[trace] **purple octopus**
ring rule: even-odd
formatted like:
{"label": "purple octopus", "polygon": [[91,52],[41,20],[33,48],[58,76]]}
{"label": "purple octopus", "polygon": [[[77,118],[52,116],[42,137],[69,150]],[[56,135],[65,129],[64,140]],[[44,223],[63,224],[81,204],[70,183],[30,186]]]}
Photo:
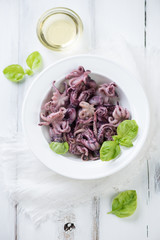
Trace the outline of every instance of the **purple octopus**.
{"label": "purple octopus", "polygon": [[61,92],[55,85],[55,80],[53,83],[53,95],[49,101],[43,105],[43,109],[40,115],[41,121],[38,125],[43,126],[48,126],[51,141],[60,142],[68,141],[69,147],[69,152],[81,157],[83,161],[99,159],[99,151],[103,142],[113,140],[112,136],[117,134],[117,126],[123,121],[130,118],[130,115],[128,110],[119,105],[117,101],[118,95],[116,91],[117,85],[112,82],[99,85],[88,75],[92,73],[81,66],[78,69],[74,70],[68,75],[66,77],[64,83],[64,90]]}

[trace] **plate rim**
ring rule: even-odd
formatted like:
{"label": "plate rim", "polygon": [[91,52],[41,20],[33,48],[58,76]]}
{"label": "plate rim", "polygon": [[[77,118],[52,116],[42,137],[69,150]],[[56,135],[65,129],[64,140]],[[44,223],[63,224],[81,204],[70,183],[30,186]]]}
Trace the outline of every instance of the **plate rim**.
{"label": "plate rim", "polygon": [[[24,117],[25,107],[27,100],[29,94],[33,86],[37,80],[41,77],[50,69],[56,65],[62,62],[64,62],[70,59],[79,58],[95,58],[111,63],[111,64],[116,66],[122,70],[123,70],[129,77],[130,75],[133,80],[134,74],[132,74],[126,69],[120,65],[104,57],[98,55],[86,54],[77,54],[79,55],[75,55],[64,58],[61,59],[52,63],[44,69],[35,77],[33,81],[28,88],[23,101],[21,118],[22,120],[22,126],[23,132],[25,136],[26,141],[30,149],[37,159],[43,164],[54,172],[66,177],[68,177],[74,179],[84,180],[97,179],[103,178],[114,174],[117,172],[118,172],[130,164],[133,160],[132,158],[127,162],[125,164],[121,164],[118,168],[118,170],[114,170],[109,173],[105,174],[101,174],[96,176],[85,177],[81,176],[75,177],[69,175],[58,171],[51,168],[46,164],[39,158],[36,155],[29,143],[27,135],[24,124]],[[148,100],[145,92],[144,89],[141,84],[138,80],[138,77],[135,76],[135,79],[138,84],[143,92],[144,97],[147,104],[146,108],[147,112],[147,130],[145,136],[145,138],[146,140],[149,132],[150,122],[150,110]],[[142,147],[143,148],[144,148],[145,142],[144,140]],[[141,151],[140,150],[134,158],[138,156],[138,155]]]}

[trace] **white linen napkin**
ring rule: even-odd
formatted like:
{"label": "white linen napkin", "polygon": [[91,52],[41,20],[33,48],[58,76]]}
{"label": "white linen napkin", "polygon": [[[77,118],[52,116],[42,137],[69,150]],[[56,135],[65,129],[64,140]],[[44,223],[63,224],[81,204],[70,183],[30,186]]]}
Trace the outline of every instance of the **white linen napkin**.
{"label": "white linen napkin", "polygon": [[[101,196],[116,187],[116,190],[124,188],[125,190],[141,171],[149,154],[150,153],[143,151],[141,157],[136,159],[124,169],[112,176],[97,180],[83,181],[70,179],[59,175],[55,173],[42,164],[31,152],[26,145],[23,135],[18,135],[11,138],[0,138],[0,162],[3,172],[5,186],[10,198],[14,204],[18,204],[18,208],[25,213],[28,214],[35,224],[39,224],[50,216],[58,216],[60,211],[64,214],[72,207],[90,199],[94,196]],[[117,40],[109,39],[105,47],[97,49],[92,51],[92,54],[96,54],[105,56],[108,59],[117,63],[136,76],[141,82],[145,89],[150,100],[153,118],[158,119],[159,115],[155,110],[158,105],[156,102],[156,96],[160,83],[160,70],[159,66],[160,60],[160,52],[149,51],[151,53],[145,53],[144,49],[139,49],[129,45],[122,39],[116,39]],[[152,144],[149,149],[152,150],[156,145]],[[149,137],[152,138],[153,130]],[[150,154],[154,154],[151,150]]]}

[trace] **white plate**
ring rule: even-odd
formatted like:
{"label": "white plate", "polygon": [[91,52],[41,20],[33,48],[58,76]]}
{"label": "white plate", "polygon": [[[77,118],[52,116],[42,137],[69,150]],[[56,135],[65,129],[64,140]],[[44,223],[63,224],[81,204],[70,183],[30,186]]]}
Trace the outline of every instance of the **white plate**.
{"label": "white plate", "polygon": [[[94,179],[104,177],[112,174],[123,168],[138,156],[145,143],[149,127],[149,120],[150,122],[148,102],[142,88],[138,81],[127,73],[123,68],[103,58],[89,55],[81,55],[64,59],[53,64],[48,67],[38,75],[30,87],[25,98],[23,106],[23,111],[22,115],[24,132],[28,143],[32,151],[39,160],[52,170],[60,174],[71,178],[80,179]],[[108,79],[115,82],[118,86],[120,98],[120,104],[129,109],[133,119],[135,119],[139,127],[138,137],[134,142],[134,146],[130,148],[122,148],[122,153],[117,159],[107,162],[102,162],[101,160],[93,161],[83,161],[71,154],[63,155],[59,155],[53,152],[49,147],[47,139],[48,139],[46,128],[38,126],[40,110],[42,102],[49,91],[53,80],[56,80],[56,84],[60,83],[68,73],[81,65],[86,69],[91,70],[94,79],[98,82],[110,81]]]}

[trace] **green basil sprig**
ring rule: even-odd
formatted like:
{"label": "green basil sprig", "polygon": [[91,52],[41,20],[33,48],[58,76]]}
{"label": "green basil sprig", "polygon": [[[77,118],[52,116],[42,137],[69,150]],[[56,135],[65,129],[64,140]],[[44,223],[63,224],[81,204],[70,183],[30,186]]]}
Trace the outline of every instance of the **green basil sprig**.
{"label": "green basil sprig", "polygon": [[132,140],[137,136],[138,130],[138,126],[135,120],[126,120],[119,124],[119,125],[117,128],[117,135],[116,135],[112,137],[114,141],[105,141],[102,145],[100,151],[100,159],[103,161],[109,161],[117,157],[120,153],[121,152],[119,144],[122,146],[128,147],[132,147],[133,145]]}
{"label": "green basil sprig", "polygon": [[69,146],[67,142],[59,143],[61,142],[51,142],[49,146],[50,146],[51,150],[57,153],[58,154],[66,154],[64,153],[68,152],[69,148]]}
{"label": "green basil sprig", "polygon": [[40,68],[40,67],[42,63],[42,58],[39,52],[36,51],[32,53],[27,57],[26,62],[28,66],[31,70],[35,70],[39,68]]}
{"label": "green basil sprig", "polygon": [[36,52],[31,53],[27,58],[26,62],[28,66],[31,69],[28,69],[24,70],[23,67],[17,64],[10,65],[3,70],[3,73],[7,79],[13,82],[18,82],[22,81],[25,75],[31,75],[35,72],[32,71],[34,71],[41,67],[42,63],[42,58],[39,52],[35,51]]}
{"label": "green basil sprig", "polygon": [[103,142],[103,143],[100,150],[100,159],[103,161],[108,161],[115,158],[119,155],[121,150],[120,151],[120,147],[119,144],[115,141],[107,141]]}
{"label": "green basil sprig", "polygon": [[131,216],[135,211],[137,207],[137,194],[135,190],[128,190],[123,192],[122,192],[116,196],[113,200],[112,205],[112,211],[108,212],[108,214],[113,214],[117,216],[118,217],[122,218]]}
{"label": "green basil sprig", "polygon": [[11,65],[7,67],[3,70],[3,72],[6,78],[14,82],[18,82],[22,80],[23,79],[25,74],[24,70],[20,65],[16,64],[12,65]]}
{"label": "green basil sprig", "polygon": [[132,140],[137,136],[138,130],[138,126],[135,120],[126,120],[119,124],[119,125],[117,129],[117,135],[112,137],[114,140],[119,142],[120,145],[124,146],[129,147],[133,146]]}

